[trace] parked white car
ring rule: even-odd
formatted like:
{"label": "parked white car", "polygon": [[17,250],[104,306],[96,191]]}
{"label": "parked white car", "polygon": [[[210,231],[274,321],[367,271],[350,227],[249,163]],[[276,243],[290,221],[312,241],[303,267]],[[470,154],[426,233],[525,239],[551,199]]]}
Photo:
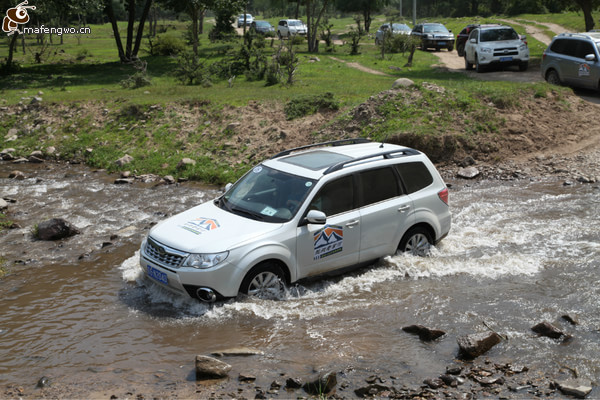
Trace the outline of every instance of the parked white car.
{"label": "parked white car", "polygon": [[[251,25],[254,20],[253,16],[250,14],[245,14],[245,23],[247,26]],[[242,14],[238,16],[237,23],[237,27],[239,28],[243,26],[244,26],[244,14]]]}
{"label": "parked white car", "polygon": [[465,63],[465,68],[470,71],[475,66],[477,72],[482,72],[485,67],[496,65],[517,65],[520,71],[524,71],[528,69],[529,55],[529,49],[524,36],[520,36],[512,27],[500,25],[487,25],[474,28],[470,33],[465,45],[464,53]]}
{"label": "parked white car", "polygon": [[396,23],[391,24],[389,23],[385,23],[380,26],[375,35],[375,45],[381,45],[387,32],[391,31],[393,35],[399,35],[401,34],[406,35],[410,35],[412,29],[408,25],[404,24]]}
{"label": "parked white car", "polygon": [[319,144],[285,151],[251,169],[221,196],[161,222],[151,229],[140,250],[140,263],[149,280],[175,293],[210,302],[242,293],[263,298],[277,298],[285,285],[307,277],[355,265],[367,265],[382,257],[405,251],[421,256],[449,233],[451,223],[447,187],[431,162],[423,153],[410,148],[384,143],[374,143],[361,138]]}
{"label": "parked white car", "polygon": [[291,19],[284,19],[279,21],[277,28],[277,34],[280,39],[283,37],[289,38],[289,37],[298,35],[307,36],[307,28],[305,24],[301,20]]}

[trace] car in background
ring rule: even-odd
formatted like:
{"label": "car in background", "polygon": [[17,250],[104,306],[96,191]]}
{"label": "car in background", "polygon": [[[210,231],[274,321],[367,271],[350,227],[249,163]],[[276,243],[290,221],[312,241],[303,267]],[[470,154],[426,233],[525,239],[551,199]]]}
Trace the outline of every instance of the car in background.
{"label": "car in background", "polygon": [[279,38],[287,37],[288,38],[292,36],[300,35],[305,36],[307,35],[307,28],[305,24],[301,20],[291,19],[284,19],[279,21],[277,29],[277,34]]}
{"label": "car in background", "polygon": [[600,90],[600,32],[587,32],[585,33],[565,33],[555,36],[547,49],[543,52],[541,68],[541,73],[543,78],[550,83],[558,85],[563,84],[571,86]]}
{"label": "car in background", "polygon": [[502,66],[517,65],[520,71],[524,71],[528,69],[529,55],[529,49],[525,40],[527,38],[518,34],[512,27],[503,25],[483,25],[472,29],[465,44],[464,56],[465,62],[465,70],[471,70],[475,66],[477,72],[482,72],[486,67],[494,65]]}
{"label": "car in background", "polygon": [[479,25],[481,24],[469,24],[460,31],[457,35],[455,44],[457,52],[459,57],[463,57],[464,55],[464,47],[470,33],[473,28],[481,26]]}
{"label": "car in background", "polygon": [[431,248],[448,234],[451,226],[451,215],[448,204],[448,188],[433,164],[423,152],[411,148],[358,138],[321,143],[286,150],[255,166],[234,184],[228,184],[223,195],[160,222],[150,230],[140,248],[140,264],[147,280],[176,294],[209,302],[242,294],[261,298],[279,299],[285,285],[306,278],[359,265],[367,266],[382,257],[403,252],[417,256],[428,254]]}
{"label": "car in background", "polygon": [[266,36],[274,36],[275,32],[275,28],[267,21],[261,20],[255,20],[251,23],[250,28],[255,30],[257,33],[262,34]]}
{"label": "car in background", "polygon": [[[237,24],[238,29],[244,25],[244,14],[238,15]],[[250,26],[253,21],[253,16],[250,14],[245,14],[245,24]]]}
{"label": "car in background", "polygon": [[450,51],[454,50],[455,39],[453,34],[441,23],[423,23],[415,25],[410,34],[421,39],[421,49],[425,50],[429,48],[433,48],[439,51],[442,48],[446,48]]}
{"label": "car in background", "polygon": [[375,38],[375,44],[380,45],[382,44],[386,33],[391,30],[392,34],[395,35],[403,34],[404,35],[410,35],[412,29],[408,25],[399,23],[395,23],[391,24],[390,23],[386,23],[378,27],[380,28],[376,31]]}

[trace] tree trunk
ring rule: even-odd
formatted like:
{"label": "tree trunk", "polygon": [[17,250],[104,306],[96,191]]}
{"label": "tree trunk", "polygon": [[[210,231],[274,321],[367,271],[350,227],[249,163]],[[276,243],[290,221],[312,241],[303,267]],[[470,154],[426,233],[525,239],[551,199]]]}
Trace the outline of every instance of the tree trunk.
{"label": "tree trunk", "polygon": [[585,32],[592,30],[595,24],[592,14],[593,8],[593,0],[575,0],[575,3],[581,8],[584,15],[585,27]]}
{"label": "tree trunk", "polygon": [[192,22],[192,32],[193,50],[194,56],[198,58],[198,50],[199,36],[198,29],[199,11],[198,6],[190,4],[189,9]]}
{"label": "tree trunk", "polygon": [[317,37],[318,27],[321,19],[326,9],[328,4],[328,0],[323,0],[322,7],[317,16],[314,15],[317,14],[316,8],[318,4],[318,0],[306,0],[307,20],[307,27],[308,51],[312,53],[318,52],[318,42]]}
{"label": "tree trunk", "polygon": [[112,0],[107,0],[105,11],[113,28],[113,32],[118,50],[120,62],[126,62],[126,58],[124,53],[121,39],[116,19],[112,5]]}
{"label": "tree trunk", "polygon": [[9,47],[9,51],[5,67],[7,74],[11,72],[13,68],[13,60],[14,52],[18,35],[17,33],[14,33],[10,41]]}
{"label": "tree trunk", "polygon": [[370,29],[371,21],[372,23],[371,12],[370,7],[367,7],[367,8],[363,10],[364,24],[366,34],[367,33],[369,33]]}
{"label": "tree trunk", "polygon": [[198,28],[198,32],[199,34],[203,34],[203,27],[204,19],[206,12],[206,8],[202,8],[202,9],[199,14]]}
{"label": "tree trunk", "polygon": [[143,36],[144,25],[150,11],[152,0],[146,0],[146,3],[142,13],[138,27],[135,44],[132,55],[131,54],[131,59],[137,59],[137,57]]}
{"label": "tree trunk", "polygon": [[135,0],[128,0],[128,21],[127,30],[125,57],[129,62],[132,58],[133,34],[134,27],[135,21]]}

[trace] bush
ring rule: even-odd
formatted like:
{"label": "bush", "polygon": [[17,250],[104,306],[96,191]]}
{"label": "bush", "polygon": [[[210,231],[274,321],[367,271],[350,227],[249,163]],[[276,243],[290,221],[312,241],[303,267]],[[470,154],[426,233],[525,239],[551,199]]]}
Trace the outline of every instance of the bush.
{"label": "bush", "polygon": [[339,110],[339,103],[334,99],[334,95],[330,91],[323,94],[303,96],[291,100],[285,105],[284,110],[286,114],[286,118],[290,120],[314,114],[322,110]]}
{"label": "bush", "polygon": [[146,86],[151,85],[151,80],[147,73],[147,62],[138,59],[134,62],[133,67],[138,71],[119,83],[124,88],[134,89]]}
{"label": "bush", "polygon": [[212,85],[209,69],[205,67],[204,63],[200,62],[199,58],[189,51],[187,51],[182,53],[176,58],[177,66],[174,72],[177,79],[184,84],[190,85],[201,84],[206,87]]}
{"label": "bush", "polygon": [[162,35],[158,35],[154,41],[151,46],[151,51],[152,55],[158,55],[169,56],[176,55],[185,51],[186,46],[184,40],[178,36],[176,32],[168,32]]}

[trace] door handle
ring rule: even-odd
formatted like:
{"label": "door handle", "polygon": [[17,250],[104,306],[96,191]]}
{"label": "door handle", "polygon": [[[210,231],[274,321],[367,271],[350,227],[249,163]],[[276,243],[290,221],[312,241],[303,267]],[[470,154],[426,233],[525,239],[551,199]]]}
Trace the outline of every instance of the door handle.
{"label": "door handle", "polygon": [[398,212],[404,213],[405,212],[409,210],[410,209],[410,205],[404,205],[406,206],[402,206],[398,208]]}
{"label": "door handle", "polygon": [[346,225],[348,228],[352,228],[360,223],[359,222],[358,220],[354,220],[356,221],[352,221],[346,224]]}

